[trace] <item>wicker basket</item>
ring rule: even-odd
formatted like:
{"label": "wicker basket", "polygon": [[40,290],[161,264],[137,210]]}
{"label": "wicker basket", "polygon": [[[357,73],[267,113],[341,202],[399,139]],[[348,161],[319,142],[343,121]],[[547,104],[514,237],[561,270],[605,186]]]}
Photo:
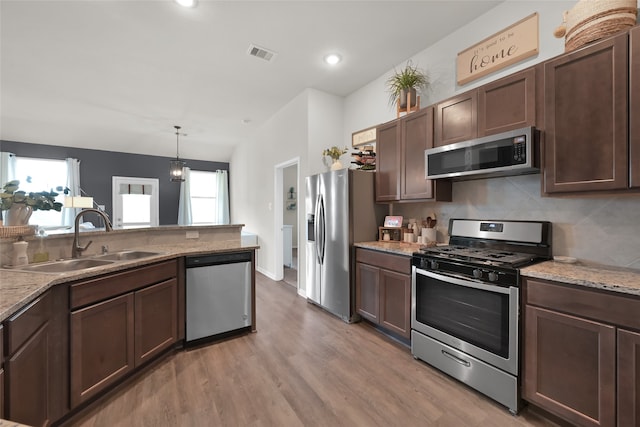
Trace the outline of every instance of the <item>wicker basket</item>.
{"label": "wicker basket", "polygon": [[0,226],[0,238],[9,238],[23,236],[29,236],[35,234],[36,226],[24,225],[26,226]]}
{"label": "wicker basket", "polygon": [[565,37],[565,52],[572,51],[586,44],[617,33],[635,25],[637,20],[637,0],[580,0],[572,9],[564,13],[563,24],[555,32],[556,37]]}

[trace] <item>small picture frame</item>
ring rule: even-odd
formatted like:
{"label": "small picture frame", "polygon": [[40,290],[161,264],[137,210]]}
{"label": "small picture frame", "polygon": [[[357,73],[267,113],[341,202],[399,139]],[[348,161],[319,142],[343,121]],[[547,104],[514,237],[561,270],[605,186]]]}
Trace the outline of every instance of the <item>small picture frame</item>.
{"label": "small picture frame", "polygon": [[384,227],[401,227],[403,222],[403,216],[385,216]]}
{"label": "small picture frame", "polygon": [[286,210],[296,210],[296,201],[287,201],[286,204]]}

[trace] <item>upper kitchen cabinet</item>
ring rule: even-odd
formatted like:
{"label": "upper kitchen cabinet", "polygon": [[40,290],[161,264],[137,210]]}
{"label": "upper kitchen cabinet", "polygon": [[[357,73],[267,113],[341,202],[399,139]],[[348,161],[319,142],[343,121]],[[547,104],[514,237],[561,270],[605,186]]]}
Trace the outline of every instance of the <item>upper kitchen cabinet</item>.
{"label": "upper kitchen cabinet", "polygon": [[400,170],[400,129],[399,122],[396,120],[377,127],[376,132],[377,137],[376,144],[376,171],[375,182],[376,202],[382,202],[395,201],[399,199],[400,187],[400,179],[398,171]]}
{"label": "upper kitchen cabinet", "polygon": [[640,117],[640,27],[634,27],[630,32],[630,77],[629,82],[630,86],[629,109],[629,116],[635,120],[630,120],[630,133],[629,137],[630,151],[630,187],[635,188],[640,188],[640,120],[637,119]]}
{"label": "upper kitchen cabinet", "polygon": [[542,94],[536,80],[541,78],[540,73],[535,67],[531,67],[441,102],[435,105],[435,131],[434,146],[441,146],[520,128],[531,126],[540,126],[539,119]]}
{"label": "upper kitchen cabinet", "polygon": [[451,183],[445,180],[435,181],[425,179],[425,169],[424,150],[433,147],[433,108],[429,107],[407,115],[399,119],[378,127],[377,131],[376,202],[401,201],[423,201],[428,200],[451,201]]}
{"label": "upper kitchen cabinet", "polygon": [[478,137],[490,135],[530,126],[536,126],[536,89],[538,85],[536,85],[537,69],[533,67],[482,86],[478,89]]}
{"label": "upper kitchen cabinet", "polygon": [[478,93],[476,89],[456,96],[441,102],[435,105],[435,126],[434,133],[435,135],[434,146],[441,146],[477,138],[477,115]]}
{"label": "upper kitchen cabinet", "polygon": [[[545,90],[545,138],[543,187],[545,193],[572,193],[607,190],[619,190],[628,188],[629,167],[628,144],[628,75],[629,69],[628,44],[628,34],[624,33],[550,60],[544,64]],[[637,68],[634,72],[638,75],[638,60],[634,59]],[[634,36],[637,44],[638,36],[636,28]],[[640,90],[635,87],[636,96]]]}

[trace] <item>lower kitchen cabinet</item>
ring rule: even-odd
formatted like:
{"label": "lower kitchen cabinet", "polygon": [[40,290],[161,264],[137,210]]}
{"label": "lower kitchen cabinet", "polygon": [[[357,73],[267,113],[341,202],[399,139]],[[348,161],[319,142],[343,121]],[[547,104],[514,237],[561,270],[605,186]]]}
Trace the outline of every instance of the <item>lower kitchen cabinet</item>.
{"label": "lower kitchen cabinet", "polygon": [[177,261],[170,261],[74,284],[71,288],[71,408],[75,407],[91,398],[126,376],[136,368],[173,345],[178,339],[178,296]]}
{"label": "lower kitchen cabinet", "polygon": [[3,333],[3,328],[0,323],[0,418],[5,418],[4,405],[4,388],[5,384],[4,381],[4,353],[3,344],[4,340]]}
{"label": "lower kitchen cabinet", "polygon": [[640,333],[619,329],[617,334],[618,364],[617,388],[618,404],[618,426],[636,426],[640,425]]}
{"label": "lower kitchen cabinet", "polygon": [[22,310],[5,321],[5,340],[7,357],[4,364],[5,400],[4,417],[9,420],[32,426],[47,426],[62,417],[68,408],[65,397],[68,389],[68,373],[66,361],[67,329],[66,305],[68,288],[62,285],[53,288],[42,295]]}
{"label": "lower kitchen cabinet", "polygon": [[525,283],[525,306],[523,364],[523,398],[575,425],[584,426],[624,426],[639,425],[638,412],[640,401],[638,390],[640,371],[640,338],[640,324],[637,314],[640,309],[640,299],[622,294],[595,290],[560,283],[526,278]]}
{"label": "lower kitchen cabinet", "polygon": [[367,249],[356,248],[356,310],[363,318],[376,324],[391,332],[408,339],[410,338],[411,292],[410,257],[395,255]]}

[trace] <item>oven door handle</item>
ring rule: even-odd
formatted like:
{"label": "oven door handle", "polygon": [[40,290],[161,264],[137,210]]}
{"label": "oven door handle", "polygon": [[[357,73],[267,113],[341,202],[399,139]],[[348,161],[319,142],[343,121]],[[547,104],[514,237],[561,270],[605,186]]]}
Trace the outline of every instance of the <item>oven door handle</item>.
{"label": "oven door handle", "polygon": [[470,362],[459,357],[443,349],[441,351],[443,355],[464,366],[469,367],[471,366],[471,362]]}
{"label": "oven door handle", "polygon": [[436,279],[442,281],[456,285],[467,287],[499,293],[506,294],[510,294],[510,288],[492,285],[481,282],[478,282],[467,279],[462,279],[452,276],[439,274],[427,271],[422,269],[416,268],[416,274],[418,274]]}

